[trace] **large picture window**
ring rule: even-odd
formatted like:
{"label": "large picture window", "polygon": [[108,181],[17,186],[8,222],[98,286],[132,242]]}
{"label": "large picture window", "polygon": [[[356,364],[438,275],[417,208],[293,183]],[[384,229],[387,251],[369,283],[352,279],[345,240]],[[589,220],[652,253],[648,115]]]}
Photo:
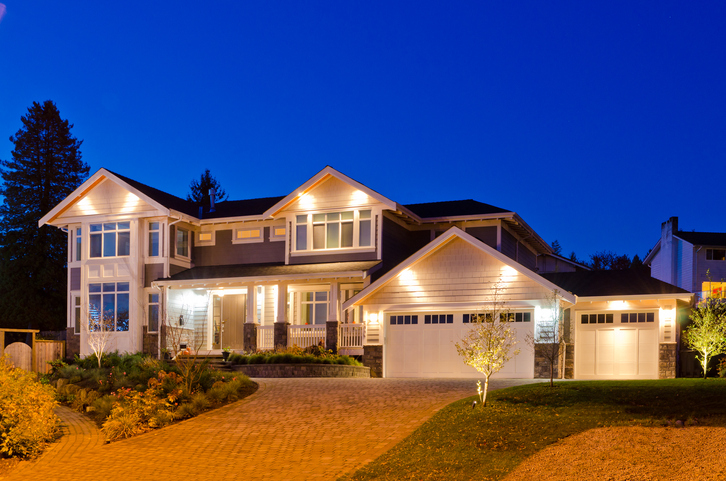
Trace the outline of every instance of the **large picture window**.
{"label": "large picture window", "polygon": [[301,215],[296,215],[295,234],[295,247],[297,251],[340,249],[367,247],[372,246],[372,219],[371,210],[350,210],[348,211]]}
{"label": "large picture window", "polygon": [[90,224],[90,258],[126,256],[130,255],[130,222],[119,222],[115,223]]}
{"label": "large picture window", "polygon": [[96,331],[103,330],[124,332],[129,330],[129,282],[108,282],[106,283],[95,283],[89,284],[89,327],[91,331]]}
{"label": "large picture window", "polygon": [[301,292],[301,310],[300,315],[301,324],[326,324],[328,317],[328,291],[319,291],[317,292]]}

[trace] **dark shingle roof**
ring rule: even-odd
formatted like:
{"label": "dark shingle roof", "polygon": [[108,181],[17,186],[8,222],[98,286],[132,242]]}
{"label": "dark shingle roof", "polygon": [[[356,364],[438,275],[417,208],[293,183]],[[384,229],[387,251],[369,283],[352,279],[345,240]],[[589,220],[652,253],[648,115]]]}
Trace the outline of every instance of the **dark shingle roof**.
{"label": "dark shingle roof", "polygon": [[512,212],[501,208],[470,199],[465,200],[449,201],[427,203],[409,204],[404,206],[422,218],[434,218],[493,214]]}
{"label": "dark shingle roof", "polygon": [[178,211],[194,217],[198,216],[198,208],[195,203],[175,196],[116,173],[108,171],[139,191],[164,206]]}
{"label": "dark shingle roof", "polygon": [[381,261],[362,261],[358,262],[345,262],[314,264],[292,265],[286,265],[278,263],[272,264],[254,264],[194,267],[162,280],[181,281],[229,278],[263,277],[316,274],[333,274],[345,272],[364,271],[369,271],[378,265]]}
{"label": "dark shingle roof", "polygon": [[610,270],[554,273],[546,273],[541,275],[563,289],[580,297],[627,295],[683,294],[689,291],[651,277],[649,269],[645,268],[635,269],[608,271]]}
{"label": "dark shingle roof", "polygon": [[674,235],[694,245],[715,246],[726,246],[726,233],[698,232],[689,232],[679,231]]}

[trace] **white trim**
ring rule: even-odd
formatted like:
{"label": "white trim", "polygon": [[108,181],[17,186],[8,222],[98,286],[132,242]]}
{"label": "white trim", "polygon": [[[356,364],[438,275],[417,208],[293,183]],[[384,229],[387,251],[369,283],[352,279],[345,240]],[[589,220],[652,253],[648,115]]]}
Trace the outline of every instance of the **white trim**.
{"label": "white trim", "polygon": [[[214,246],[216,242],[216,230],[210,229],[204,229],[204,228],[200,231],[194,231],[195,237],[195,246]],[[206,240],[202,240],[201,237],[203,235],[209,235],[210,239]]]}
{"label": "white trim", "polygon": [[[260,243],[264,241],[264,225],[259,225],[254,227],[237,228],[233,229],[232,244],[241,244]],[[254,231],[258,231],[259,235],[254,237],[238,237],[238,233],[239,234],[247,232],[252,232]]]}
{"label": "white trim", "polygon": [[456,238],[461,239],[514,269],[525,276],[549,290],[559,292],[562,299],[574,305],[577,299],[573,294],[563,291],[563,289],[501,253],[455,226],[450,228],[443,234],[428,244],[356,295],[344,303],[342,308],[347,309],[355,305],[359,305],[378,290],[390,282],[405,270],[427,257],[449,242]]}

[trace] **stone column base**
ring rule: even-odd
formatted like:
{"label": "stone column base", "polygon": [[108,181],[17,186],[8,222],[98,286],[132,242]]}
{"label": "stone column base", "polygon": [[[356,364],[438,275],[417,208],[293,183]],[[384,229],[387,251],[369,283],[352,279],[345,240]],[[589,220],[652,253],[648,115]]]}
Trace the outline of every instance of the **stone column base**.
{"label": "stone column base", "polygon": [[363,345],[364,352],[363,357],[363,362],[364,366],[369,367],[371,377],[375,377],[379,378],[383,377],[383,345]]}
{"label": "stone column base", "polygon": [[258,324],[254,323],[244,323],[243,334],[243,343],[245,351],[249,352],[253,352],[257,351],[257,342]]}
{"label": "stone column base", "polygon": [[159,334],[155,332],[149,333],[147,326],[143,326],[142,352],[153,357],[158,359],[159,357],[158,340]]}
{"label": "stone column base", "polygon": [[676,364],[677,346],[675,343],[669,344],[662,343],[659,347],[659,379],[671,379],[676,377]]}
{"label": "stone column base", "polygon": [[326,349],[331,350],[337,354],[338,350],[338,341],[339,321],[326,321],[326,340],[325,345]]}
{"label": "stone column base", "polygon": [[288,329],[289,323],[276,322],[274,325],[274,349],[283,348],[283,349],[288,347]]}
{"label": "stone column base", "polygon": [[75,334],[73,327],[66,329],[66,358],[72,358],[76,355],[80,356],[80,342],[81,334]]}

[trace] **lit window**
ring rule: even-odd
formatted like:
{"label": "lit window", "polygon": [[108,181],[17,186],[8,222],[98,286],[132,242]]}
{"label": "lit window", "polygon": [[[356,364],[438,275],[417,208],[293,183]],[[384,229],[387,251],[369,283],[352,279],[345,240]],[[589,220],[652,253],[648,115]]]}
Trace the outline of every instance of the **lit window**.
{"label": "lit window", "polygon": [[90,224],[90,258],[104,257],[127,256],[130,254],[130,222],[120,222],[116,223]]}
{"label": "lit window", "polygon": [[160,238],[161,233],[160,228],[160,222],[149,222],[149,243],[148,247],[149,251],[149,256],[155,257],[160,255]]}
{"label": "lit window", "polygon": [[212,240],[212,233],[210,232],[204,232],[199,234],[199,240],[202,242],[208,242]]}
{"label": "lit window", "polygon": [[262,237],[263,227],[257,227],[255,228],[245,228],[235,229],[234,234],[233,243],[247,243],[262,242]]}
{"label": "lit window", "polygon": [[108,283],[95,283],[89,284],[89,329],[92,331],[99,331],[103,330],[114,331],[129,331],[129,282],[110,282]]}
{"label": "lit window", "polygon": [[189,257],[189,231],[182,229],[176,228],[176,255],[182,257]]}
{"label": "lit window", "polygon": [[295,247],[297,251],[340,249],[363,247],[371,247],[372,241],[371,210],[352,210],[350,211],[301,215],[296,215]]}
{"label": "lit window", "polygon": [[286,235],[286,229],[284,225],[277,225],[279,226],[274,226],[270,227],[270,241],[284,240]]}

